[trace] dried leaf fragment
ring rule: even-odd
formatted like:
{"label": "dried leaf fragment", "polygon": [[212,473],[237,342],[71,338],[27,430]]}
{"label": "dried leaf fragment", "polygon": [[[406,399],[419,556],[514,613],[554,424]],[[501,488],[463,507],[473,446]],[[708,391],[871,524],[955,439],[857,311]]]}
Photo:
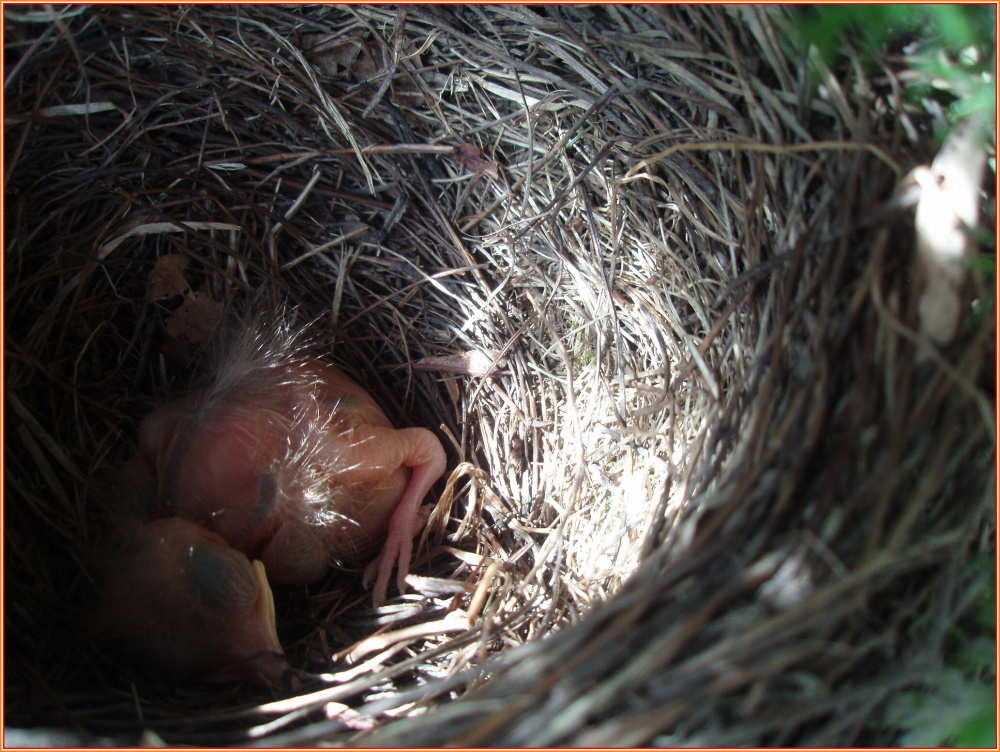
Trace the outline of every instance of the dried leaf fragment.
{"label": "dried leaf fragment", "polygon": [[454,154],[455,159],[464,167],[471,172],[478,173],[485,173],[494,178],[499,178],[499,167],[496,161],[486,159],[477,145],[466,142],[455,147]]}
{"label": "dried leaf fragment", "polygon": [[329,33],[307,33],[302,35],[302,49],[306,56],[324,75],[352,80],[360,80],[374,76],[380,68],[369,50],[373,43],[359,37],[343,38]]}
{"label": "dried leaf fragment", "polygon": [[150,300],[155,301],[160,301],[180,295],[187,295],[190,290],[190,286],[183,272],[188,265],[189,259],[185,254],[171,253],[159,257],[154,265],[149,277],[150,289]]}
{"label": "dried leaf fragment", "polygon": [[500,356],[500,352],[493,350],[472,350],[448,356],[432,356],[423,358],[413,363],[412,367],[418,370],[447,372],[470,376],[484,376],[488,373]]}
{"label": "dried leaf fragment", "polygon": [[223,305],[204,292],[193,291],[189,294],[184,301],[171,315],[166,326],[168,337],[194,345],[204,345],[210,341],[223,319],[224,310]]}

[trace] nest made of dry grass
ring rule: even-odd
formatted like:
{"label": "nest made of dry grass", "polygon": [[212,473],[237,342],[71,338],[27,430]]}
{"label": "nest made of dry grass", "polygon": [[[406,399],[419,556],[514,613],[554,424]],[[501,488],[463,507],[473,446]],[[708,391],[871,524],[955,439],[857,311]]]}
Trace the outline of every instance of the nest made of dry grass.
{"label": "nest made of dry grass", "polygon": [[[851,56],[817,83],[782,34],[786,10],[745,7],[71,7],[5,8],[7,123],[7,718],[10,725],[60,727],[76,741],[134,742],[145,728],[170,742],[199,744],[820,745],[892,740],[894,731],[877,725],[885,699],[938,665],[944,636],[975,592],[966,563],[991,548],[993,468],[993,315],[931,361],[918,363],[911,233],[907,213],[883,209],[905,170],[932,158],[932,117],[900,95],[899,58],[869,76]],[[168,687],[132,674],[91,644],[79,620],[91,593],[87,549],[100,539],[100,504],[86,490],[132,451],[136,422],[154,403],[193,384],[199,369],[176,360],[178,310],[194,310],[194,321],[287,305],[316,322],[331,357],[368,385],[395,421],[436,428],[448,447],[452,471],[416,566],[415,592],[373,615],[343,578],[283,595],[281,630],[294,663],[338,677],[287,697],[262,697],[245,688]],[[332,656],[379,626],[425,628],[351,662]],[[184,290],[153,300],[151,274],[172,253],[185,258]]]}

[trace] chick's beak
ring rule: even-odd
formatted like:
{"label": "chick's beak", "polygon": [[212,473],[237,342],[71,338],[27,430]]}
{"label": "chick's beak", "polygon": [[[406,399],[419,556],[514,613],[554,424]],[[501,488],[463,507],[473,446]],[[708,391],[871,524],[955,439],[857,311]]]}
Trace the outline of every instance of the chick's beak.
{"label": "chick's beak", "polygon": [[261,619],[265,627],[268,640],[278,653],[282,650],[277,636],[276,615],[273,594],[266,577],[266,568],[261,560],[253,560],[252,565],[259,592],[258,606]]}
{"label": "chick's beak", "polygon": [[277,635],[276,614],[273,593],[267,579],[265,565],[259,560],[253,560],[251,567],[256,593],[253,609],[245,623],[246,631],[243,636],[247,645],[257,645],[260,649],[237,663],[228,666],[213,674],[214,679],[241,678],[268,685],[274,688],[280,688],[288,684],[291,671]]}

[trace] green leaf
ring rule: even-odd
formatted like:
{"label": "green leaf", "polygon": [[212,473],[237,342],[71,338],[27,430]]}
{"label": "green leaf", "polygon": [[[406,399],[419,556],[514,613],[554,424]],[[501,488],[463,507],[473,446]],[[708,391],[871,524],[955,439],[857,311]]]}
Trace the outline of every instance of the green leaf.
{"label": "green leaf", "polygon": [[996,722],[995,709],[988,708],[962,725],[953,737],[954,747],[979,747],[996,748],[996,737],[995,732]]}
{"label": "green leaf", "polygon": [[963,12],[955,6],[927,6],[924,11],[934,18],[935,25],[946,44],[955,47],[963,47],[975,43],[976,37],[970,21],[970,14]]}

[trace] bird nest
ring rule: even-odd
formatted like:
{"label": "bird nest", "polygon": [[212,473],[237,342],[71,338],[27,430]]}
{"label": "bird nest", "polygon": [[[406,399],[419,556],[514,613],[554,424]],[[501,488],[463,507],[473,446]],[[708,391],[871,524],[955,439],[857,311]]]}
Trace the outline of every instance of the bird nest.
{"label": "bird nest", "polygon": [[[934,159],[933,110],[901,96],[902,55],[870,70],[848,51],[834,68],[807,64],[785,34],[789,10],[748,7],[132,6],[6,7],[7,202],[6,701],[9,726],[48,729],[46,742],[284,745],[820,745],[894,741],[896,731],[882,720],[886,699],[939,665],[946,637],[980,586],[969,564],[993,550],[993,302],[964,316],[954,343],[937,348],[920,333],[912,209],[891,201],[907,170]],[[100,480],[134,453],[137,424],[155,405],[185,391],[203,375],[205,343],[221,321],[270,310],[311,327],[327,356],[370,389],[395,424],[433,428],[450,456],[405,592],[374,610],[357,577],[336,572],[318,586],[278,589],[278,628],[291,664],[315,675],[285,692],[235,685],[172,684],[121,663],[83,627],[95,590],[90,556],[101,540]]]}

